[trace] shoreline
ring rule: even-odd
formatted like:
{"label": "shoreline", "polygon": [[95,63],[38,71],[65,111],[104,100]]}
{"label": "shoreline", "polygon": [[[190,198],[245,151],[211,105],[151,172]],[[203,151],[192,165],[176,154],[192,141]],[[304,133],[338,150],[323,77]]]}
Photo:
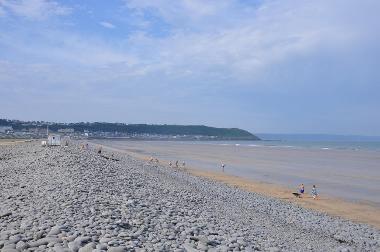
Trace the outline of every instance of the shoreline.
{"label": "shoreline", "polygon": [[[354,222],[367,224],[380,229],[380,209],[366,202],[351,202],[335,197],[326,196],[324,195],[315,201],[307,192],[302,198],[297,198],[292,195],[292,190],[286,187],[270,183],[260,181],[256,181],[252,179],[247,179],[237,176],[220,172],[210,171],[206,171],[199,168],[186,166],[186,171],[192,175],[220,182],[230,186],[237,187],[245,191],[257,193],[263,196],[275,198],[283,201],[292,203],[304,208],[313,210],[336,217],[340,217]],[[96,146],[102,146],[102,149],[124,153],[143,161],[149,161],[149,156],[131,151],[112,147],[103,144],[95,143],[90,141],[89,143]],[[160,160],[160,164],[163,165],[168,166],[168,162]]]}

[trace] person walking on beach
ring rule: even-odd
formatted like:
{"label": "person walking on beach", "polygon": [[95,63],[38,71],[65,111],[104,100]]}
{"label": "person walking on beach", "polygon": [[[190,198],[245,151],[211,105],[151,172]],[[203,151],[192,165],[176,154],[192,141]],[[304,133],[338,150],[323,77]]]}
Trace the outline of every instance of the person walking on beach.
{"label": "person walking on beach", "polygon": [[175,163],[176,167],[177,169],[178,167],[178,161],[177,159]]}
{"label": "person walking on beach", "polygon": [[301,197],[303,196],[305,191],[304,184],[302,183],[299,187],[300,198]]}
{"label": "person walking on beach", "polygon": [[172,161],[169,161],[169,166],[171,169],[172,165]]}
{"label": "person walking on beach", "polygon": [[312,194],[313,199],[317,199],[318,197],[318,193],[315,185],[313,185],[313,187],[311,191],[311,196]]}
{"label": "person walking on beach", "polygon": [[185,168],[185,161],[182,162],[182,167]]}
{"label": "person walking on beach", "polygon": [[221,164],[222,172],[224,172],[225,166],[225,164],[223,163]]}

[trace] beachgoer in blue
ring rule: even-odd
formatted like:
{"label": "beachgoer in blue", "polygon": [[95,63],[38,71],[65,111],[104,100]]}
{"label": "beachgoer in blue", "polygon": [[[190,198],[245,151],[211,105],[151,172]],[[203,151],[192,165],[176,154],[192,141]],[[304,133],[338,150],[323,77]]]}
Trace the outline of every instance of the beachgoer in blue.
{"label": "beachgoer in blue", "polygon": [[299,186],[299,190],[300,196],[304,194],[305,191],[304,184],[302,184]]}
{"label": "beachgoer in blue", "polygon": [[313,185],[313,187],[311,191],[311,194],[314,200],[315,199],[318,197],[318,193],[315,185]]}

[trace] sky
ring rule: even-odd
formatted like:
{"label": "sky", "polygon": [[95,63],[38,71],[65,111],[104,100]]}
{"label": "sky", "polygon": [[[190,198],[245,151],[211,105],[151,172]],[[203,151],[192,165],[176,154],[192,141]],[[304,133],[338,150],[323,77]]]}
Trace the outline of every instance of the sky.
{"label": "sky", "polygon": [[316,1],[278,0],[112,0],[104,1],[64,0],[0,0],[0,118],[65,122],[99,121],[131,123],[186,124],[201,124],[220,127],[239,127],[253,132],[280,133],[310,133],[372,135],[380,135],[380,0],[320,0]]}

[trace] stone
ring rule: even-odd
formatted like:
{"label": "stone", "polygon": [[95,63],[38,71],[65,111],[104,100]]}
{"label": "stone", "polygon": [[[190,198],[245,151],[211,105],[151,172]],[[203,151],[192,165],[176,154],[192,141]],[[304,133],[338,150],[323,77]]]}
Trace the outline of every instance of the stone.
{"label": "stone", "polygon": [[108,248],[108,250],[106,251],[111,252],[122,252],[127,251],[127,248],[122,246],[118,246],[120,247],[112,247]]}
{"label": "stone", "polygon": [[19,252],[19,250],[14,248],[5,248],[1,249],[1,252]]}
{"label": "stone", "polygon": [[93,248],[94,250],[96,246],[95,243],[91,242],[89,243],[84,246],[80,248],[78,252],[92,252]]}
{"label": "stone", "polygon": [[15,235],[13,235],[9,237],[9,242],[11,243],[15,243],[15,244],[21,240],[22,238],[23,237],[19,234]]}
{"label": "stone", "polygon": [[74,252],[77,252],[80,248],[81,244],[73,241],[71,242],[69,242],[68,245],[69,249]]}
{"label": "stone", "polygon": [[11,212],[7,211],[9,212],[4,212],[0,213],[0,218],[4,218],[12,215],[12,212]]}
{"label": "stone", "polygon": [[282,250],[280,248],[276,247],[270,247],[269,250],[271,252],[279,252]]}
{"label": "stone", "polygon": [[24,250],[28,248],[28,244],[23,241],[19,241],[16,245],[16,249],[23,250]]}
{"label": "stone", "polygon": [[33,242],[28,243],[28,246],[31,247],[38,247],[42,245],[46,245],[50,243],[57,243],[62,242],[62,240],[58,238],[48,237],[44,238],[43,238]]}
{"label": "stone", "polygon": [[61,227],[59,226],[55,226],[49,231],[48,236],[54,236],[59,234],[60,232],[61,234]]}
{"label": "stone", "polygon": [[53,248],[52,247],[53,251],[58,252],[72,252],[72,250],[71,249],[59,246],[54,247]]}
{"label": "stone", "polygon": [[16,249],[16,244],[12,243],[9,243],[5,245],[4,244],[3,249]]}
{"label": "stone", "polygon": [[202,243],[198,243],[197,248],[198,250],[203,251],[207,251],[208,250],[208,246],[206,244]]}
{"label": "stone", "polygon": [[183,245],[183,246],[186,252],[198,252],[198,250],[194,248],[191,244],[187,243],[186,243],[184,244]]}

